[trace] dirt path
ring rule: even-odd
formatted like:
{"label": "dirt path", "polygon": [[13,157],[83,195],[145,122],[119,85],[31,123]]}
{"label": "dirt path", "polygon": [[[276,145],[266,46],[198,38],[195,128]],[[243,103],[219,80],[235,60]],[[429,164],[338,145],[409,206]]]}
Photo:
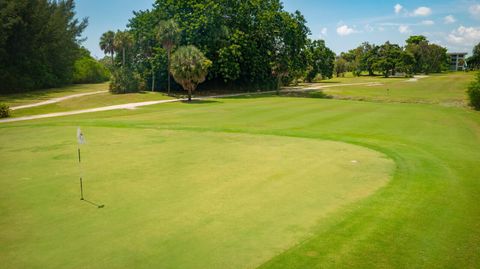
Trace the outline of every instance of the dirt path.
{"label": "dirt path", "polygon": [[[0,123],[4,123],[39,119],[56,117],[74,115],[89,113],[123,109],[134,109],[145,106],[168,103],[184,101],[187,99],[175,99],[171,100],[164,100],[141,102],[117,105],[95,108],[80,110],[45,114],[28,116],[13,118],[0,119]],[[370,82],[366,83],[356,83],[332,85],[321,85],[309,87],[287,88],[281,91],[286,91],[290,92],[295,91],[304,91],[315,90],[334,87],[368,85],[377,86],[379,82]],[[233,94],[212,96],[195,98],[192,100],[203,100],[215,98],[224,98],[248,95],[252,95],[270,93],[274,93],[277,91],[265,91],[267,92],[244,93]],[[39,106],[45,104],[45,102],[53,103],[72,98],[88,95],[101,93],[105,91],[91,93],[78,95],[72,95],[64,97],[52,99],[44,102],[28,105],[26,106]],[[21,107],[25,109],[25,106]],[[55,100],[55,102],[51,101]]]}
{"label": "dirt path", "polygon": [[71,95],[55,98],[40,102],[31,104],[23,105],[12,107],[9,109],[14,110],[23,109],[28,108],[46,105],[60,102],[66,100],[70,99],[75,98],[92,95],[109,92],[105,90],[106,91],[100,91],[85,93]]}
{"label": "dirt path", "polygon": [[134,109],[138,107],[158,104],[182,101],[184,99],[174,99],[172,100],[163,100],[155,101],[141,102],[124,104],[95,108],[80,110],[53,113],[37,115],[27,116],[14,118],[0,119],[0,123],[23,121],[37,119],[65,116],[81,114],[88,113],[106,111],[124,109]]}

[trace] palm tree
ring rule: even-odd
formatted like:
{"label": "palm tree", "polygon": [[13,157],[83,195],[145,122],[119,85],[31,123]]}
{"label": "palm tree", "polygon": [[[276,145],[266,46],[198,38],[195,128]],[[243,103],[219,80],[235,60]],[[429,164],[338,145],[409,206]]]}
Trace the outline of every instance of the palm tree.
{"label": "palm tree", "polygon": [[111,54],[112,67],[114,63],[114,59],[115,45],[114,47],[115,34],[113,31],[109,31],[102,34],[104,35],[101,36],[99,44],[101,49],[106,53],[104,54]]}
{"label": "palm tree", "polygon": [[192,92],[196,89],[197,85],[205,81],[206,77],[208,73],[208,69],[212,63],[209,59],[207,59],[201,51],[194,46],[187,46],[181,47],[173,54],[172,59],[172,67],[171,71],[174,78],[184,89],[188,91],[188,100],[191,101]]}
{"label": "palm tree", "polygon": [[171,53],[174,47],[179,43],[180,37],[180,30],[178,24],[172,19],[160,22],[157,29],[157,37],[159,41],[167,52],[168,58],[168,75],[168,94],[170,94],[170,73]]}
{"label": "palm tree", "polygon": [[126,59],[126,50],[132,47],[133,45],[133,38],[131,34],[127,31],[121,32],[123,31],[118,31],[115,35],[114,42],[114,46],[116,50],[120,50],[122,53],[122,67],[126,66],[125,65]]}

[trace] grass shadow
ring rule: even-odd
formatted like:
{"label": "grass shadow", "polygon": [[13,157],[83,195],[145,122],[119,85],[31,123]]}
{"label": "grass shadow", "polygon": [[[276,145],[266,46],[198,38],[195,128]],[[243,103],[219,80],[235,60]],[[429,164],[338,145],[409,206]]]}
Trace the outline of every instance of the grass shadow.
{"label": "grass shadow", "polygon": [[[63,93],[69,89],[73,89],[79,92],[83,88],[88,88],[92,86],[98,86],[106,83],[105,81],[100,83],[84,84],[74,84],[62,87],[43,89],[38,89],[30,91],[19,92],[15,93],[2,93],[0,96],[0,102],[9,102],[19,100],[28,100],[28,99],[40,101],[48,100],[55,97],[51,96],[53,95]],[[75,94],[76,92],[71,93]]]}
{"label": "grass shadow", "polygon": [[192,99],[192,101],[184,100],[181,101],[181,103],[192,105],[198,105],[207,104],[216,103],[220,103],[220,101],[214,100],[198,100]]}
{"label": "grass shadow", "polygon": [[340,81],[320,81],[316,82],[311,84],[338,84],[343,82]]}
{"label": "grass shadow", "polygon": [[329,99],[333,99],[333,96],[325,94],[323,91],[319,90],[309,90],[299,91],[293,90],[291,91],[283,91],[278,94],[274,92],[269,92],[254,94],[248,94],[236,96],[224,97],[221,99],[256,99],[260,98],[279,97],[289,97],[308,98]]}

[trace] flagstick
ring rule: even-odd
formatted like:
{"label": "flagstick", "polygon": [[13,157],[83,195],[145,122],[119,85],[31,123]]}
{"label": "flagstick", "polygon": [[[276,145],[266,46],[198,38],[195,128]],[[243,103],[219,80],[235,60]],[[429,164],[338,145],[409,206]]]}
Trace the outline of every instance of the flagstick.
{"label": "flagstick", "polygon": [[81,156],[80,147],[78,147],[78,158],[80,170],[80,187],[81,199],[79,200],[84,200],[83,193],[83,183],[82,176],[83,172],[82,174],[81,160]]}

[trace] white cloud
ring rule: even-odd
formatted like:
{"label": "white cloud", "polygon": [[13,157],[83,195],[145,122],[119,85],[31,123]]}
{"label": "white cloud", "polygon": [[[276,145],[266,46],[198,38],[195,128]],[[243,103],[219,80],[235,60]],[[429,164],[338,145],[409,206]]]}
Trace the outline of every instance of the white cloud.
{"label": "white cloud", "polygon": [[460,26],[458,29],[454,30],[448,35],[447,40],[451,43],[459,45],[467,46],[471,46],[479,42],[480,42],[480,27],[468,27]]}
{"label": "white cloud", "polygon": [[366,32],[372,32],[376,29],[369,24],[366,24],[364,27]]}
{"label": "white cloud", "polygon": [[346,25],[340,25],[336,30],[337,34],[341,36],[347,36],[349,35],[357,32],[356,30]]}
{"label": "white cloud", "polygon": [[397,3],[394,7],[395,13],[398,14],[403,10],[403,6]]}
{"label": "white cloud", "polygon": [[322,36],[327,36],[328,34],[328,29],[325,27],[323,27],[320,32]]}
{"label": "white cloud", "polygon": [[451,15],[447,15],[449,16],[444,17],[444,23],[447,24],[451,24],[456,22],[456,19]]}
{"label": "white cloud", "polygon": [[412,15],[415,16],[429,16],[432,12],[431,8],[427,7],[420,7],[418,8],[414,11]]}
{"label": "white cloud", "polygon": [[470,6],[469,10],[470,14],[474,16],[475,18],[480,19],[480,4],[477,4]]}
{"label": "white cloud", "polygon": [[398,29],[400,33],[405,34],[409,33],[411,32],[409,26],[405,25],[400,25]]}
{"label": "white cloud", "polygon": [[430,26],[435,24],[435,22],[431,20],[425,20],[420,23],[423,25]]}

